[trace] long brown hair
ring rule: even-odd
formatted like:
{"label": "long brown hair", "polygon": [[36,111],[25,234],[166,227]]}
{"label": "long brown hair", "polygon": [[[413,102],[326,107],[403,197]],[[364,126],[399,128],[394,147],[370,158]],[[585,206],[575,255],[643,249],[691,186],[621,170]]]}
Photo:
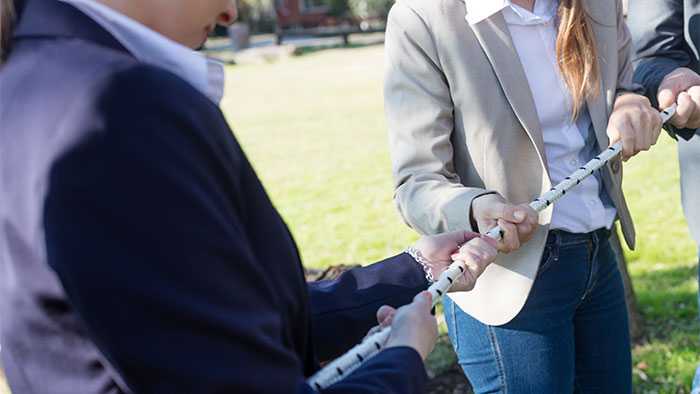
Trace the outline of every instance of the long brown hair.
{"label": "long brown hair", "polygon": [[9,53],[11,40],[16,14],[14,0],[0,0],[0,63],[3,62]]}
{"label": "long brown hair", "polygon": [[560,0],[558,10],[559,28],[556,43],[556,52],[560,70],[564,80],[570,91],[573,103],[573,118],[576,119],[580,113],[581,108],[585,100],[596,96],[599,92],[600,74],[597,59],[597,52],[594,35],[585,11],[582,0]]}

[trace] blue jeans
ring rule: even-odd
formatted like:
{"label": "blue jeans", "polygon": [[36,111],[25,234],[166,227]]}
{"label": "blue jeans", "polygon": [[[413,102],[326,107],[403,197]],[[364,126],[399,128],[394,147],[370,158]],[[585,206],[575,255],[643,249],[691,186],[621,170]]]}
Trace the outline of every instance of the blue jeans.
{"label": "blue jeans", "polygon": [[483,324],[464,312],[446,297],[444,308],[449,334],[460,364],[473,386],[476,394],[487,393],[550,394],[579,393],[600,393],[623,394],[631,393],[631,357],[627,315],[623,285],[615,255],[609,243],[609,230],[600,230],[587,234],[574,234],[556,230],[550,232],[536,281],[524,307],[517,317],[505,326],[489,326]]}

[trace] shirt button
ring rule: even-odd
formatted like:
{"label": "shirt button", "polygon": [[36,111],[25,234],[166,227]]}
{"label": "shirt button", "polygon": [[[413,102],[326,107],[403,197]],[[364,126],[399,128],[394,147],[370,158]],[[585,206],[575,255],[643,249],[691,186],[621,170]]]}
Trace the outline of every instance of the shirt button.
{"label": "shirt button", "polygon": [[578,160],[574,159],[571,159],[569,162],[570,165],[573,166],[577,166],[578,164]]}

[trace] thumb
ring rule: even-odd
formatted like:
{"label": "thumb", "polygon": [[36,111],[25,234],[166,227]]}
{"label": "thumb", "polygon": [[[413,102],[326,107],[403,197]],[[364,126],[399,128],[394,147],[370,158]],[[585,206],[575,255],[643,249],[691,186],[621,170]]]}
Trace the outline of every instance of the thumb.
{"label": "thumb", "polygon": [[383,305],[378,309],[377,314],[377,322],[383,326],[390,325],[394,315],[395,315],[396,311],[393,307],[387,305]]}
{"label": "thumb", "polygon": [[517,206],[507,205],[503,207],[503,212],[501,218],[507,221],[514,223],[520,223],[524,221],[527,216],[527,212],[522,208]]}
{"label": "thumb", "polygon": [[423,291],[415,296],[413,300],[413,305],[420,310],[424,310],[428,314],[432,308],[432,295],[427,291]]}

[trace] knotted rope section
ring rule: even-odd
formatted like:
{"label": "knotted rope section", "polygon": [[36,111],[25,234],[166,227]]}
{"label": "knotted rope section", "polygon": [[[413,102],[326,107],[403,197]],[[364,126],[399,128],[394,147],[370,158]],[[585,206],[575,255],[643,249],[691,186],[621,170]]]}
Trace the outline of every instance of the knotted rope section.
{"label": "knotted rope section", "polygon": [[[307,380],[307,384],[319,391],[339,381],[350,374],[366,361],[381,351],[391,334],[391,327],[386,327],[364,339],[362,343],[357,345],[344,354],[327,365]],[[540,212],[559,199],[586,178],[593,174],[622,151],[622,143],[618,142],[605,150],[547,192],[542,195],[529,204],[534,211]],[[454,282],[467,270],[463,261],[455,261],[441,274],[439,279],[431,285],[428,289],[432,296],[433,307],[441,300],[442,296],[448,292]],[[676,112],[676,104],[660,112],[662,123],[666,123]],[[498,226],[488,231],[485,235],[499,241],[503,234],[502,229]]]}

